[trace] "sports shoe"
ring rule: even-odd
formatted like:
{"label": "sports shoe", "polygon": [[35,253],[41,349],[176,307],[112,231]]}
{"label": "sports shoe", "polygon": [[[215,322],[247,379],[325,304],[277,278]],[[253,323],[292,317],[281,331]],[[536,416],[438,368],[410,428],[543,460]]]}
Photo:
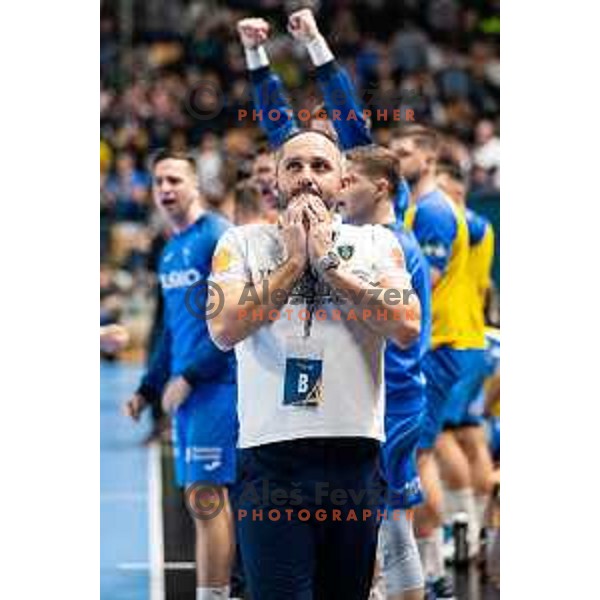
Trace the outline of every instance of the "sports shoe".
{"label": "sports shoe", "polygon": [[441,577],[434,581],[427,584],[425,598],[427,600],[456,600],[452,579],[447,575]]}

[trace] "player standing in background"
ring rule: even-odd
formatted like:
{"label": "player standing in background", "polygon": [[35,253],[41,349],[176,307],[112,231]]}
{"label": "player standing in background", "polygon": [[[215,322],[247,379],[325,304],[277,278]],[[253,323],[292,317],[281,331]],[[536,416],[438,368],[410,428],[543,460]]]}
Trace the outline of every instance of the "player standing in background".
{"label": "player standing in background", "polygon": [[[426,496],[425,503],[417,508],[415,515],[415,529],[426,576],[438,598],[454,598],[453,586],[445,573],[443,550],[442,510],[443,506],[441,483],[434,452],[438,438],[442,433],[444,414],[450,399],[450,391],[464,376],[466,365],[465,349],[473,346],[468,313],[465,306],[467,301],[466,276],[468,253],[468,230],[463,216],[450,199],[438,188],[435,176],[439,141],[436,132],[422,126],[410,125],[393,131],[390,148],[398,158],[401,171],[411,189],[411,204],[406,215],[406,224],[414,233],[429,264],[432,289],[432,332],[431,349],[423,359],[423,369],[427,382],[427,408],[419,443],[418,460],[419,472]],[[468,494],[470,481],[466,478],[455,482],[451,498],[445,498],[446,502],[456,501],[461,511],[473,516],[475,510],[473,496]]]}
{"label": "player standing in background", "polygon": [[[444,419],[444,426],[449,430],[447,435],[441,437],[440,443],[447,445],[439,454],[442,477],[452,479],[452,470],[464,468],[464,461],[460,460],[458,464],[443,462],[449,457],[451,461],[461,450],[467,460],[471,485],[475,495],[476,514],[470,516],[468,527],[469,555],[473,557],[478,554],[480,533],[493,485],[493,464],[483,425],[484,410],[482,389],[484,381],[489,374],[488,362],[486,358],[485,313],[485,304],[491,281],[491,274],[494,252],[494,236],[492,226],[486,219],[467,208],[465,179],[461,166],[453,157],[452,147],[460,143],[449,139],[445,143],[449,151],[444,151],[437,165],[437,181],[441,188],[448,194],[465,216],[469,233],[469,255],[467,264],[468,278],[468,300],[466,305],[470,319],[469,329],[474,333],[474,347],[469,350],[467,373],[460,385],[453,390],[452,397]],[[457,508],[449,505],[445,521],[452,522],[452,510]]]}
{"label": "player standing in background", "polygon": [[384,467],[389,488],[387,509],[391,512],[399,508],[402,516],[399,520],[389,518],[383,521],[380,535],[383,542],[383,570],[387,600],[420,600],[423,596],[424,579],[411,519],[406,511],[422,502],[423,497],[416,465],[416,453],[426,401],[425,396],[425,381],[421,367],[421,361],[429,346],[431,330],[431,290],[428,265],[413,234],[398,221],[394,209],[394,201],[400,181],[396,157],[386,148],[374,146],[365,146],[349,152],[347,159],[347,183],[339,197],[338,207],[346,222],[354,225],[377,224],[383,225],[394,233],[404,252],[407,269],[421,305],[421,329],[419,340],[408,348],[402,349],[394,344],[388,344],[385,355],[386,406],[385,419],[386,441],[383,447]]}
{"label": "player standing in background", "polygon": [[[312,9],[303,9],[290,14],[288,22],[288,30],[295,39],[304,46],[316,71],[316,77],[324,99],[324,106],[317,109],[313,115],[311,127],[326,122],[329,129],[334,129],[343,150],[347,151],[357,147],[372,145],[373,141],[370,126],[370,119],[366,118],[361,103],[358,98],[353,84],[348,74],[335,58],[326,40],[319,30]],[[401,177],[394,198],[394,210],[397,220],[401,220],[408,205],[410,194],[406,181]],[[331,120],[324,120],[324,116],[330,116]],[[271,80],[276,79],[276,75],[271,74]]]}
{"label": "player standing in background", "polygon": [[[289,32],[306,50],[316,70],[316,77],[324,98],[324,106],[315,110],[310,125],[311,129],[335,133],[342,149],[346,151],[356,147],[373,144],[369,122],[364,116],[363,109],[348,74],[339,64],[318,28],[313,12],[309,9],[303,9],[290,14],[287,27]],[[294,117],[281,80],[271,69],[265,45],[270,33],[270,25],[263,18],[247,18],[238,22],[237,30],[245,52],[246,62],[252,84],[255,109],[262,117],[260,124],[266,133],[270,144],[275,150],[285,139],[301,129]],[[408,205],[410,191],[405,180],[401,179],[397,194],[394,200],[396,216],[401,220]],[[326,117],[335,113],[339,117],[330,122]],[[274,119],[268,115],[279,116]]]}
{"label": "player standing in background", "polygon": [[260,187],[250,179],[239,182],[234,189],[234,222],[236,225],[257,224],[264,224],[270,222],[267,216],[268,209],[264,202],[263,195]]}
{"label": "player standing in background", "polygon": [[260,148],[252,163],[252,167],[250,181],[259,188],[265,217],[268,222],[273,223],[277,222],[278,214],[276,183],[276,178],[275,159],[272,153],[266,148]]}
{"label": "player standing in background", "polygon": [[[288,30],[295,39],[306,48],[316,69],[316,75],[325,99],[327,108],[333,107],[337,110],[340,118],[337,122],[347,122],[347,128],[341,129],[336,127],[336,134],[342,150],[371,143],[372,139],[350,81],[346,73],[337,63],[326,42],[319,32],[311,10],[305,9],[289,15]],[[260,116],[261,127],[265,130],[271,146],[276,149],[293,134],[301,129],[293,115],[292,107],[287,98],[280,77],[271,70],[265,45],[270,32],[270,25],[263,18],[246,18],[238,22],[238,33],[245,52],[246,63],[252,84],[255,109]],[[349,122],[347,116],[350,110],[354,111],[356,118]],[[332,134],[332,128],[321,128],[325,133]],[[321,121],[327,121],[326,117]]]}
{"label": "player standing in background", "polygon": [[[162,396],[163,409],[172,415],[172,425],[176,483],[191,493],[190,509],[196,500],[195,496],[203,491],[218,496],[225,508],[212,519],[199,519],[191,509],[196,536],[197,600],[229,599],[229,580],[234,544],[234,532],[227,486],[235,480],[235,449],[237,433],[235,367],[235,355],[218,350],[209,336],[206,321],[206,289],[202,284],[210,273],[212,256],[218,240],[229,226],[226,220],[202,207],[197,186],[196,162],[190,155],[162,150],[153,160],[153,194],[156,205],[169,222],[174,232],[162,252],[158,272],[164,300],[165,322],[161,340],[151,359],[148,371],[136,393],[125,407],[126,414],[137,420],[141,412],[155,396]],[[189,294],[198,290],[197,298]]]}
{"label": "player standing in background", "polygon": [[[243,483],[262,489],[267,481],[279,491],[278,500],[267,493],[259,502],[240,500],[240,508],[248,512],[239,524],[240,544],[251,596],[256,599],[283,600],[322,598],[329,600],[365,600],[370,592],[379,523],[362,512],[382,509],[382,497],[370,494],[381,484],[380,443],[384,436],[384,350],[386,337],[404,347],[413,343],[420,331],[420,306],[405,269],[404,256],[392,233],[379,226],[354,227],[335,223],[331,212],[342,185],[342,156],[335,142],[323,134],[309,131],[296,134],[284,143],[278,156],[278,182],[282,214],[281,224],[232,228],[219,243],[212,279],[221,285],[225,296],[224,308],[209,324],[211,333],[222,348],[235,347],[238,363],[241,468]],[[326,491],[352,489],[368,492],[339,504]],[[406,291],[407,302],[391,305],[385,299],[387,288]],[[377,281],[384,293],[368,300],[368,315],[363,293],[375,288],[366,281]],[[332,302],[335,293],[350,299],[350,291],[355,301]],[[253,518],[258,508],[262,517]],[[268,517],[274,510],[279,518]],[[318,508],[326,514],[319,519]]]}

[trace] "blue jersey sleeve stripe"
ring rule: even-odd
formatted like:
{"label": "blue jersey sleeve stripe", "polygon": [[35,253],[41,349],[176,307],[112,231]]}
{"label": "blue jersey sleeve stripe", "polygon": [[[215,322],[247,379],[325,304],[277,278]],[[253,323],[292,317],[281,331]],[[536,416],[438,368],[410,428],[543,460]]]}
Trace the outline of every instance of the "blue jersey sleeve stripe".
{"label": "blue jersey sleeve stripe", "polygon": [[[316,76],[324,97],[326,110],[330,118],[332,118],[332,110],[340,111],[339,119],[331,119],[343,151],[356,147],[373,144],[371,133],[363,115],[362,107],[355,93],[354,86],[348,73],[334,60],[317,68]],[[357,119],[348,118],[352,110]]]}
{"label": "blue jersey sleeve stripe", "polygon": [[161,396],[164,387],[170,376],[171,346],[171,338],[166,324],[164,324],[159,336],[155,349],[148,362],[147,370],[137,390],[149,403]]}
{"label": "blue jersey sleeve stripe", "polygon": [[[266,66],[250,72],[250,78],[252,85],[255,109],[261,117],[259,121],[262,128],[266,133],[270,146],[275,149],[281,146],[287,137],[299,130],[298,126],[292,115],[291,105],[287,99],[281,79]],[[278,111],[279,115],[277,119],[268,118],[271,111]],[[275,116],[276,112],[271,114]]]}

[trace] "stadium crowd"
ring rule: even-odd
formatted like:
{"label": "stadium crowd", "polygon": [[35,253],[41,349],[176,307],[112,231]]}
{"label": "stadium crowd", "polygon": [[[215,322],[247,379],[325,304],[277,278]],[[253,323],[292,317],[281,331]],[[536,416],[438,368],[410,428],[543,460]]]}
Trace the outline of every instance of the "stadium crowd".
{"label": "stadium crowd", "polygon": [[[164,236],[164,226],[152,205],[148,159],[156,148],[191,149],[200,161],[199,187],[207,203],[231,219],[236,218],[234,185],[251,177],[254,160],[267,143],[257,121],[237,118],[241,108],[251,113],[253,105],[242,48],[236,35],[236,22],[245,16],[262,16],[273,24],[269,49],[271,64],[284,82],[296,110],[315,107],[320,100],[310,61],[298,59],[299,50],[284,30],[285,16],[301,3],[279,0],[133,2],[129,22],[119,10],[120,3],[104,0],[101,7],[101,139],[100,143],[101,295],[101,323],[125,322],[133,330],[132,345],[143,346],[150,332],[150,319],[157,299],[154,271]],[[470,193],[499,193],[499,2],[492,0],[410,0],[400,3],[390,0],[321,0],[318,13],[322,29],[340,63],[349,71],[363,105],[375,111],[410,105],[417,121],[429,124],[462,140],[470,151],[462,159],[470,180]],[[387,145],[394,122],[374,119],[372,125],[375,141]],[[242,202],[259,202],[252,192],[242,193]]]}

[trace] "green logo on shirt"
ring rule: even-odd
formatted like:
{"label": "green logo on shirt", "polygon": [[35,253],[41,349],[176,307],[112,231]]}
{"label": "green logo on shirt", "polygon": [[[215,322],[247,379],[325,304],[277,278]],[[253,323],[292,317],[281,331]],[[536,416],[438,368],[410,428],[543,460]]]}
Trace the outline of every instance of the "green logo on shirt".
{"label": "green logo on shirt", "polygon": [[343,260],[347,261],[351,259],[354,253],[354,246],[350,245],[345,245],[341,246],[338,246],[337,251],[339,255]]}

